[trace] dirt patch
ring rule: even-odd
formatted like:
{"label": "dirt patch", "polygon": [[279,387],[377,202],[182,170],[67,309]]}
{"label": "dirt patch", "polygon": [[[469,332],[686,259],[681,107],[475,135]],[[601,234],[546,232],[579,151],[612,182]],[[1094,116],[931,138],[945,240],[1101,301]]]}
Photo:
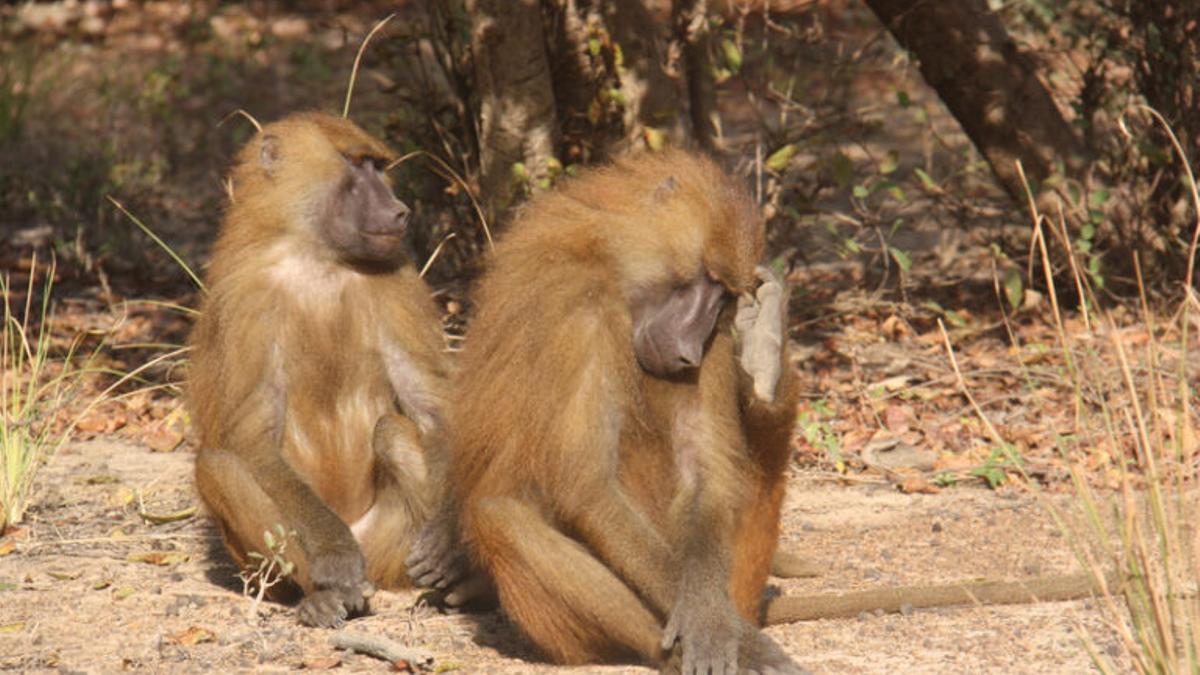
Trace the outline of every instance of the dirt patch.
{"label": "dirt patch", "polygon": [[[72,445],[52,459],[40,475],[28,529],[6,538],[16,545],[0,563],[0,669],[101,672],[150,669],[183,672],[308,668],[385,669],[387,665],[365,656],[341,654],[328,645],[329,632],[297,626],[291,608],[269,604],[258,618],[219,546],[215,530],[202,516],[156,526],[138,513],[173,513],[196,503],[190,480],[192,456],[188,452],[156,453],[138,444],[99,440]],[[982,577],[1015,579],[1037,574],[1070,571],[1075,566],[1066,544],[1033,497],[1013,489],[1003,492],[961,487],[933,495],[898,493],[891,485],[839,485],[798,471],[785,507],[782,545],[820,563],[826,571],[820,578],[780,582],[782,593],[829,592],[893,585],[944,582]],[[770,628],[769,633],[813,672],[1080,672],[1091,664],[1076,630],[1081,626],[1103,635],[1103,624],[1090,601],[1017,606],[922,610],[908,614],[817,621]],[[465,672],[525,673],[559,670],[541,662],[502,614],[444,615],[416,605],[416,592],[379,593],[372,615],[349,623],[349,629],[383,636],[434,652],[442,668],[457,666]],[[648,672],[635,666],[567,668],[580,672]],[[1101,640],[1100,649],[1116,649]]]}

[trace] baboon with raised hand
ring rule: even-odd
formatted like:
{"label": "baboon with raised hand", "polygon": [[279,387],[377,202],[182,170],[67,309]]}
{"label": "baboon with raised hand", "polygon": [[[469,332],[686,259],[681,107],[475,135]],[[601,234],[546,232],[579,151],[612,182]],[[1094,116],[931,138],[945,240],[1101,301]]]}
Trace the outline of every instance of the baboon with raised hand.
{"label": "baboon with raised hand", "polygon": [[[463,541],[475,563],[494,581],[503,608],[547,656],[560,663],[587,663],[631,656],[653,663],[669,663],[676,643],[683,672],[793,672],[799,669],[756,625],[775,546],[796,398],[796,379],[787,366],[783,335],[786,299],[781,281],[758,265],[764,253],[763,223],[748,193],[708,158],[673,150],[589,171],[523,206],[489,260],[475,297],[477,311],[460,359],[447,416],[452,479]],[[418,546],[410,561],[427,574],[437,553]]]}

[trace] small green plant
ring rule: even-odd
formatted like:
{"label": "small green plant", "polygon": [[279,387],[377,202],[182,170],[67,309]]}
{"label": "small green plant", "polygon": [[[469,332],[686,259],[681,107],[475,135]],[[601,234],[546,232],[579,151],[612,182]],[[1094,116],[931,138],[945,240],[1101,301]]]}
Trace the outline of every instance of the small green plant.
{"label": "small green plant", "polygon": [[993,449],[984,463],[970,470],[969,475],[981,478],[986,482],[989,488],[995,489],[1007,479],[1006,470],[1018,470],[1023,462],[1012,446],[1007,444]]}
{"label": "small green plant", "polygon": [[957,476],[952,472],[943,471],[937,474],[934,479],[935,484],[940,487],[951,487],[957,484],[958,480]]}
{"label": "small green plant", "polygon": [[243,595],[252,600],[250,615],[254,617],[258,616],[261,603],[269,589],[287,579],[294,572],[294,564],[285,558],[289,537],[297,536],[295,532],[286,530],[282,524],[276,523],[274,531],[264,530],[263,539],[268,555],[253,551],[246,555],[255,562],[254,567],[247,567],[238,574],[243,584]]}
{"label": "small green plant", "polygon": [[800,413],[797,422],[805,441],[813,447],[824,451],[828,459],[840,473],[845,471],[845,462],[841,452],[840,439],[828,421],[833,416],[833,412],[825,400],[818,400],[813,403],[810,410]]}
{"label": "small green plant", "polygon": [[60,425],[59,415],[67,404],[80,393],[82,369],[74,368],[75,351],[80,341],[74,341],[64,356],[56,357],[51,354],[51,338],[49,327],[52,311],[50,300],[55,268],[52,263],[42,289],[41,302],[35,306],[34,298],[37,287],[37,261],[35,256],[25,292],[25,302],[19,313],[12,306],[9,276],[0,277],[0,294],[3,298],[3,324],[0,328],[0,533],[7,525],[19,523],[24,516],[33,479],[40,465],[70,438],[74,424]]}

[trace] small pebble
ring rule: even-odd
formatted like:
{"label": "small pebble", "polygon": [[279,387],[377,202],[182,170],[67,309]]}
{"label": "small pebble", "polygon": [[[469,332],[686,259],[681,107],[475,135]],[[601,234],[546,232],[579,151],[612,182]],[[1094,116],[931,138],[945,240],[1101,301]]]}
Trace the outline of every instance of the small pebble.
{"label": "small pebble", "polygon": [[869,613],[865,611],[859,613],[858,619],[863,622],[867,621],[872,617]]}
{"label": "small pebble", "polygon": [[910,616],[915,612],[913,605],[910,603],[903,603],[899,609],[900,613],[904,616]]}
{"label": "small pebble", "polygon": [[932,532],[939,533],[943,531],[943,528],[940,522],[935,521],[931,527]]}

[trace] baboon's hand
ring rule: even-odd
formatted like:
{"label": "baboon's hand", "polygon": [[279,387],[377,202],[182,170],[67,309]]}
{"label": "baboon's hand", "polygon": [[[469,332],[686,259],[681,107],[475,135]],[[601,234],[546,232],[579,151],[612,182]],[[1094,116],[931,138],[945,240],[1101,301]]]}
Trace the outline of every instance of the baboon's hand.
{"label": "baboon's hand", "polygon": [[477,607],[482,609],[493,608],[497,605],[496,589],[490,579],[480,572],[476,571],[468,574],[463,580],[456,583],[444,591],[442,596],[446,605],[453,608]]}
{"label": "baboon's hand", "polygon": [[301,600],[298,609],[300,623],[311,626],[333,628],[339,627],[347,618],[367,611],[369,597],[374,594],[375,588],[365,575],[365,560],[356,545],[353,549],[337,550],[318,553],[312,556],[310,573],[315,589]]}
{"label": "baboon's hand", "polygon": [[456,520],[452,514],[443,514],[428,523],[416,539],[405,562],[408,575],[416,586],[446,590],[461,582],[468,574],[470,566],[459,540]]}
{"label": "baboon's hand", "polygon": [[681,675],[733,675],[738,672],[739,641],[742,633],[741,620],[728,602],[717,601],[694,588],[684,588],[668,619],[661,644],[664,650],[670,650],[678,640],[681,652]]}
{"label": "baboon's hand", "polygon": [[748,294],[739,298],[735,321],[739,339],[739,362],[743,370],[752,378],[754,393],[757,398],[768,403],[773,402],[784,364],[782,360],[787,302],[786,285],[779,275],[767,267],[759,266],[756,271],[762,283],[752,296]]}

